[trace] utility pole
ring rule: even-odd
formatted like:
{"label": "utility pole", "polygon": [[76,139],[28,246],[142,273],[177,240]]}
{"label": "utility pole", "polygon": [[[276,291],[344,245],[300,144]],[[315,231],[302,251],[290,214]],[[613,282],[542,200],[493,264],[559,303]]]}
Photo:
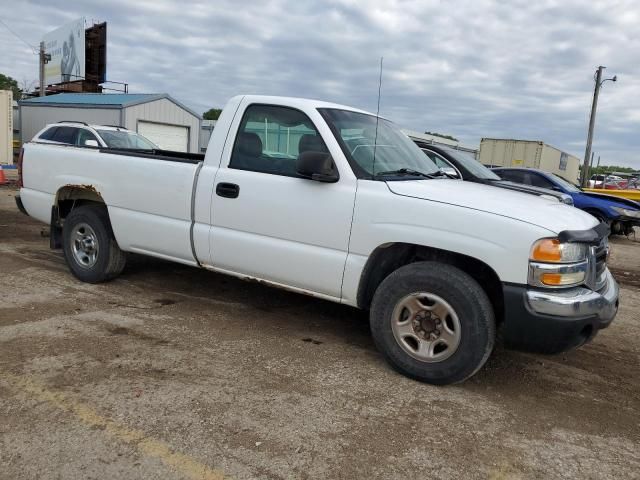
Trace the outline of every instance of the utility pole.
{"label": "utility pole", "polygon": [[39,96],[45,96],[45,64],[51,60],[51,55],[45,53],[45,42],[41,40],[39,50]]}
{"label": "utility pole", "polygon": [[600,89],[605,81],[610,80],[614,82],[617,80],[617,76],[608,79],[602,80],[602,75],[603,71],[606,67],[600,65],[597,69],[595,77],[595,85],[590,117],[588,133],[584,159],[582,173],[581,186],[586,187],[589,179],[589,163],[591,155],[593,135],[595,123],[595,119],[598,99]]}
{"label": "utility pole", "polygon": [[588,132],[587,140],[582,173],[581,184],[583,187],[587,186],[589,175],[589,162],[591,154],[593,134],[595,123],[595,117],[600,87],[602,72],[605,67],[599,66],[596,72],[595,86],[591,110]]}
{"label": "utility pole", "polygon": [[44,41],[40,42],[39,55],[39,96],[45,96],[44,86],[45,80],[45,52]]}

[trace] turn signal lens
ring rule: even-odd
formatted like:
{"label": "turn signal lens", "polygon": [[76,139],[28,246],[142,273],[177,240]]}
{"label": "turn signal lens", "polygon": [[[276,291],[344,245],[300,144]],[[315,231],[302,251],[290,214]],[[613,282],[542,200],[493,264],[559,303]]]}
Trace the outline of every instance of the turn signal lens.
{"label": "turn signal lens", "polygon": [[572,285],[579,284],[583,282],[585,278],[585,272],[574,272],[572,273],[566,273],[562,274],[558,273],[544,273],[540,276],[540,280],[544,285],[553,286],[559,286]]}
{"label": "turn signal lens", "polygon": [[562,259],[561,242],[557,239],[542,239],[535,243],[532,250],[531,259],[536,261],[545,262],[560,262]]}
{"label": "turn signal lens", "polygon": [[540,278],[541,282],[547,285],[560,285],[562,280],[562,276],[561,274],[553,273],[544,273],[546,274],[542,274]]}
{"label": "turn signal lens", "polygon": [[539,262],[552,263],[570,263],[583,261],[587,258],[588,248],[587,244],[577,243],[561,243],[557,238],[545,238],[537,241],[533,246],[531,253],[531,260]]}

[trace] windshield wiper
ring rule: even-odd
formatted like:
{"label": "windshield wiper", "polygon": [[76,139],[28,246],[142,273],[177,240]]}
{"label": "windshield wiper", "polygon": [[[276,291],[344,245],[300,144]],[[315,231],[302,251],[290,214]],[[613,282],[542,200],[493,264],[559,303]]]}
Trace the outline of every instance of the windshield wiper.
{"label": "windshield wiper", "polygon": [[385,171],[376,173],[374,177],[385,176],[402,175],[417,176],[427,178],[436,178],[445,175],[447,175],[440,171],[430,174],[422,172],[408,168],[400,168],[400,169]]}

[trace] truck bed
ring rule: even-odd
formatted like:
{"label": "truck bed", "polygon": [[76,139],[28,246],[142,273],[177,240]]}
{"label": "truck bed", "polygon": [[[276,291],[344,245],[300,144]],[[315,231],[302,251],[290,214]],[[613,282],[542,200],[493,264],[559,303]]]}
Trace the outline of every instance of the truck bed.
{"label": "truck bed", "polygon": [[195,264],[190,241],[190,233],[192,209],[192,196],[196,171],[203,159],[202,155],[160,150],[145,150],[82,148],[73,146],[45,143],[26,143],[24,147],[24,187],[21,192],[21,198],[27,211],[40,221],[49,222],[52,207],[60,195],[60,191],[76,188],[88,188],[107,205],[111,222],[119,245],[125,251],[145,253],[184,263]]}

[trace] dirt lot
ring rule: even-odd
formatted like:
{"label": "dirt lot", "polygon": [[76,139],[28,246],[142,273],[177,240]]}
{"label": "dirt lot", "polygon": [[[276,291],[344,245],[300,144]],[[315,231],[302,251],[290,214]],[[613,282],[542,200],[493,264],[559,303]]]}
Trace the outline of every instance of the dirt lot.
{"label": "dirt lot", "polygon": [[391,371],[373,347],[365,315],[345,307],[190,268],[141,257],[132,257],[122,277],[106,285],[90,285],[77,282],[67,271],[59,252],[48,250],[48,239],[41,236],[41,226],[16,211],[13,200],[14,190],[6,187],[0,189],[0,479],[188,478],[403,478],[493,478],[640,478],[640,242],[616,239],[611,263],[622,288],[621,309],[616,321],[590,344],[569,354],[547,357],[497,350],[480,374],[461,386],[438,388],[411,381]]}

